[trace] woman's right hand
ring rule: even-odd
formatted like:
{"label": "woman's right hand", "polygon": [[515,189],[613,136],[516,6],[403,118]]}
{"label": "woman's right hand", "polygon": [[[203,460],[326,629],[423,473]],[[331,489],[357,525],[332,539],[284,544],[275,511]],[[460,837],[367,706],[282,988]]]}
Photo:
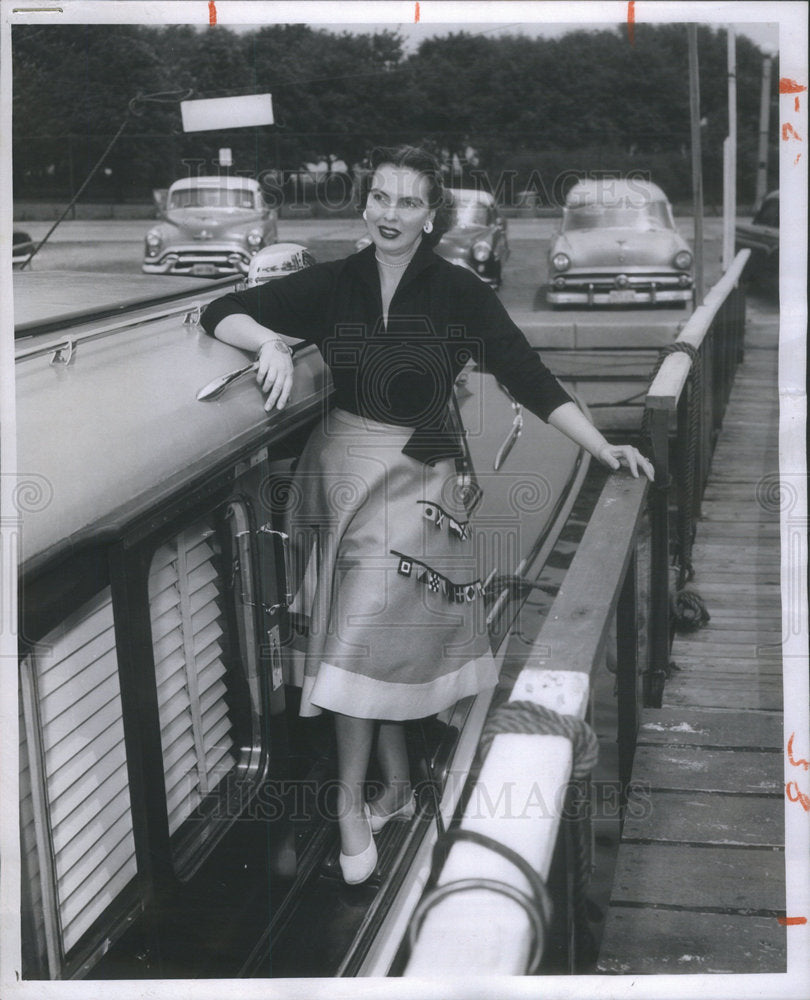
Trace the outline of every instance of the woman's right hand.
{"label": "woman's right hand", "polygon": [[291,349],[285,342],[277,338],[270,338],[262,344],[256,356],[258,366],[256,378],[263,392],[268,394],[264,408],[268,412],[275,407],[281,411],[285,406],[293,386],[293,365]]}

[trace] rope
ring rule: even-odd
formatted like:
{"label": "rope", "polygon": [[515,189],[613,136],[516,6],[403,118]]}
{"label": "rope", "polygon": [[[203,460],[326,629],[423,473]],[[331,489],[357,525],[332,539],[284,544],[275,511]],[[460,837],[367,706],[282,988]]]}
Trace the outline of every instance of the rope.
{"label": "rope", "polygon": [[482,758],[486,755],[493,738],[500,733],[518,733],[538,735],[560,735],[568,738],[573,746],[573,757],[572,774],[574,778],[582,778],[589,774],[598,761],[598,743],[596,735],[588,723],[574,716],[561,714],[554,710],[530,701],[518,700],[504,703],[492,713],[484,728],[480,741]]}
{"label": "rope", "polygon": [[412,952],[422,923],[428,911],[446,897],[457,892],[479,889],[488,889],[508,896],[523,907],[529,919],[533,932],[533,948],[526,974],[533,974],[540,965],[545,939],[551,919],[553,905],[547,889],[541,877],[519,853],[491,837],[469,829],[457,828],[446,833],[436,844],[433,851],[431,880],[435,877],[438,868],[443,865],[452,844],[459,841],[468,841],[493,851],[513,864],[525,877],[531,889],[530,895],[505,882],[484,878],[466,878],[436,886],[426,893],[413,913],[409,926],[409,941]]}
{"label": "rope", "polygon": [[572,917],[575,934],[575,952],[583,952],[587,961],[594,961],[597,954],[596,940],[590,927],[587,894],[592,870],[590,813],[586,805],[590,802],[590,793],[588,781],[580,780],[571,789],[571,793],[575,792],[571,814],[566,813],[568,835],[568,858],[571,871],[571,901]]}
{"label": "rope", "polygon": [[520,890],[507,883],[487,878],[474,877],[443,884],[435,888],[424,896],[414,911],[409,928],[409,945],[413,951],[421,925],[429,909],[450,895],[463,891],[482,889],[498,892],[521,905],[529,918],[533,933],[532,951],[526,974],[530,975],[535,973],[540,963],[545,935],[545,927],[540,918],[532,899]]}
{"label": "rope", "polygon": [[[684,342],[675,341],[661,349],[659,353],[651,373],[648,391],[663,364],[667,357],[675,353],[686,353],[690,358],[693,363],[697,357],[698,353],[696,348],[692,345]],[[642,434],[648,439],[650,439],[650,430],[649,426],[650,420],[650,410],[646,408],[642,418]]]}
{"label": "rope", "polygon": [[[580,790],[584,781],[598,761],[598,740],[591,726],[583,720],[525,700],[505,702],[493,712],[485,727],[480,740],[482,756],[485,756],[494,737],[500,733],[521,733],[565,736],[571,741],[573,752],[572,777],[580,782]],[[572,854],[571,864],[572,874],[571,884],[573,920],[577,944],[585,950],[589,957],[593,957],[595,944],[587,920],[587,900],[586,893],[591,873],[588,810],[581,807],[586,798],[579,794],[575,800],[577,804],[569,825]]]}
{"label": "rope", "polygon": [[698,630],[710,621],[710,615],[700,594],[690,590],[679,590],[672,599],[670,612],[673,626],[679,632],[692,632]]}
{"label": "rope", "polygon": [[[660,351],[651,376],[651,384],[667,357],[675,353],[686,353],[692,362],[687,379],[687,426],[685,455],[679,452],[678,500],[677,504],[676,531],[677,541],[675,559],[679,571],[677,587],[682,588],[694,575],[691,557],[696,527],[694,521],[694,507],[697,485],[697,461],[701,414],[702,358],[699,350],[690,344],[676,341]],[[650,411],[646,408],[642,420],[642,433],[650,441]],[[704,606],[703,611],[709,620]]]}
{"label": "rope", "polygon": [[676,528],[677,537],[676,560],[679,570],[678,587],[682,587],[695,574],[690,560],[696,527],[694,521],[694,507],[696,495],[698,440],[700,433],[702,369],[702,357],[691,347],[689,352],[693,362],[687,380],[687,406],[686,451],[684,455],[679,448],[678,458],[679,462],[678,493]]}

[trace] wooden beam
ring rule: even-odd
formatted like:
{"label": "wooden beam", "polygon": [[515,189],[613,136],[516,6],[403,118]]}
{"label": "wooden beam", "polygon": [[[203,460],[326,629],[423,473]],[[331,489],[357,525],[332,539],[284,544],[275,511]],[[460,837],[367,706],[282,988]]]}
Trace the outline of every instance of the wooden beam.
{"label": "wooden beam", "polygon": [[[562,586],[513,689],[510,700],[525,700],[583,720],[590,700],[590,674],[600,659],[635,545],[648,485],[644,477],[635,479],[624,472],[609,476]],[[465,810],[460,827],[486,835],[517,852],[545,880],[548,876],[561,819],[564,794],[573,770],[572,744],[566,737],[548,734],[501,733],[495,736]],[[518,975],[525,973],[532,943],[529,922],[523,908],[512,899],[484,887],[446,896],[427,912],[404,975],[408,977],[484,974]],[[529,888],[526,878],[513,864],[495,852],[474,843],[462,842],[453,845],[438,880],[440,886],[459,880],[484,877],[498,880],[524,892]]]}

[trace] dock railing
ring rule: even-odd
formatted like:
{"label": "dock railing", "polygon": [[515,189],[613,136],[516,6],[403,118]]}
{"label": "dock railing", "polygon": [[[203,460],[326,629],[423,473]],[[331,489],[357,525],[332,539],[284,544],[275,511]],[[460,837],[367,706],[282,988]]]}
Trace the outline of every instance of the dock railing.
{"label": "dock railing", "polygon": [[651,499],[651,536],[652,558],[651,580],[650,663],[644,685],[644,702],[651,707],[660,707],[665,679],[669,672],[669,656],[672,640],[671,593],[681,591],[692,575],[691,557],[696,525],[712,457],[738,364],[742,361],[745,323],[745,295],[739,281],[751,251],[743,249],[720,280],[705,297],[704,305],[697,307],[674,343],[661,351],[661,360],[645,400],[644,430],[649,437],[656,480]]}
{"label": "dock railing", "polygon": [[[562,823],[581,824],[586,816],[571,803],[572,793],[595,761],[596,738],[586,721],[589,711],[592,673],[602,664],[615,634],[617,661],[619,771],[625,787],[631,773],[641,699],[639,613],[641,609],[638,566],[640,549],[649,557],[649,547],[640,546],[649,482],[619,472],[609,476],[554,603],[518,677],[509,699],[493,713],[484,731],[484,741],[491,740],[477,780],[471,791],[459,826],[436,845],[448,855],[433,885],[418,904],[411,922],[411,953],[404,975],[411,977],[486,974],[519,975],[536,972],[547,944],[549,924],[548,878]],[[575,968],[577,892],[577,871],[589,875],[589,859],[582,856],[570,863],[571,888],[568,901],[569,967]],[[580,804],[589,805],[587,785],[578,791]],[[581,846],[590,842],[579,834],[571,837]]]}
{"label": "dock railing", "polygon": [[[615,640],[617,678],[619,779],[624,804],[629,789],[641,706],[659,704],[670,651],[670,566],[675,556],[681,586],[689,574],[692,542],[713,449],[743,349],[745,302],[740,279],[749,253],[744,250],[688,321],[674,344],[665,349],[646,399],[645,428],[650,435],[656,482],[614,473],[608,478],[562,585],[507,702],[492,714],[481,743],[490,745],[458,826],[436,846],[447,855],[413,914],[410,929],[410,955],[403,974],[408,977],[518,975],[537,972],[549,939],[550,907],[546,885],[563,823],[571,820],[571,794],[590,768],[595,737],[587,724],[593,676]],[[575,850],[566,852],[568,970],[577,968],[582,890],[581,836],[569,835]],[[677,521],[674,545],[670,539],[670,507]],[[571,833],[583,820],[575,809]],[[579,791],[579,801],[588,800],[587,786]]]}

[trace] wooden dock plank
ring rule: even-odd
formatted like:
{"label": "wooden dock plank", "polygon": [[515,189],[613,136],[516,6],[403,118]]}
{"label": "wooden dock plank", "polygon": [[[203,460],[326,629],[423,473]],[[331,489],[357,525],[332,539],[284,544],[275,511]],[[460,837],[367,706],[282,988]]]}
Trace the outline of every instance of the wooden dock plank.
{"label": "wooden dock plank", "polygon": [[758,678],[776,675],[782,677],[781,647],[769,647],[755,643],[746,646],[729,644],[718,649],[716,643],[702,647],[698,643],[691,644],[681,643],[678,648],[676,662],[682,671],[688,671],[691,677],[697,672],[716,677],[731,675],[754,675]]}
{"label": "wooden dock plank", "polygon": [[636,751],[633,769],[633,782],[644,787],[683,791],[699,791],[745,795],[775,795],[782,799],[784,765],[781,753],[770,751],[695,749],[691,747],[655,746],[639,746]]}
{"label": "wooden dock plank", "polygon": [[762,710],[781,711],[783,707],[783,695],[781,689],[751,686],[741,687],[739,680],[734,680],[726,684],[720,682],[710,686],[704,683],[681,686],[677,689],[667,693],[666,702],[669,706],[700,707],[725,707],[737,709],[752,708]]}
{"label": "wooden dock plank", "polygon": [[719,636],[729,633],[738,633],[741,639],[750,639],[765,643],[779,644],[782,640],[782,633],[778,629],[779,622],[774,620],[773,615],[763,616],[743,616],[743,612],[721,609],[711,609],[711,631]]}
{"label": "wooden dock plank", "polygon": [[645,744],[658,745],[665,744],[698,747],[781,750],[784,744],[782,713],[755,711],[737,712],[725,710],[668,708],[659,709],[644,708],[641,719],[638,740],[640,746]]}
{"label": "wooden dock plank", "polygon": [[777,337],[772,342],[747,352],[735,381],[713,458],[691,552],[695,575],[686,587],[700,594],[711,617],[703,630],[675,634],[670,655],[675,668],[665,683],[662,709],[643,709],[611,901],[600,949],[597,971],[630,974],[681,972],[783,972],[786,966],[786,933],[777,920],[785,905],[784,822],[784,762],[780,511],[762,490],[762,478],[778,473]]}
{"label": "wooden dock plank", "polygon": [[779,914],[785,911],[785,860],[783,851],[768,848],[714,847],[627,843],[622,845],[615,870],[612,903],[685,908],[718,912],[734,912],[752,915]]}
{"label": "wooden dock plank", "polygon": [[783,973],[786,969],[786,930],[772,917],[743,916],[739,915],[643,909],[619,906],[611,910],[611,918],[603,939],[597,968],[598,972],[628,975],[693,973]]}
{"label": "wooden dock plank", "polygon": [[672,792],[656,794],[654,807],[644,808],[644,799],[633,799],[627,811],[622,833],[623,842],[699,843],[708,845],[753,846],[779,848],[784,845],[784,810],[774,810],[772,798],[767,797],[727,795],[719,795],[709,792]]}
{"label": "wooden dock plank", "polygon": [[778,551],[762,553],[744,554],[737,551],[737,546],[725,546],[715,545],[710,551],[707,546],[693,547],[692,560],[696,575],[696,581],[713,573],[721,573],[727,571],[758,573],[763,571],[772,573],[781,571],[781,555]]}

